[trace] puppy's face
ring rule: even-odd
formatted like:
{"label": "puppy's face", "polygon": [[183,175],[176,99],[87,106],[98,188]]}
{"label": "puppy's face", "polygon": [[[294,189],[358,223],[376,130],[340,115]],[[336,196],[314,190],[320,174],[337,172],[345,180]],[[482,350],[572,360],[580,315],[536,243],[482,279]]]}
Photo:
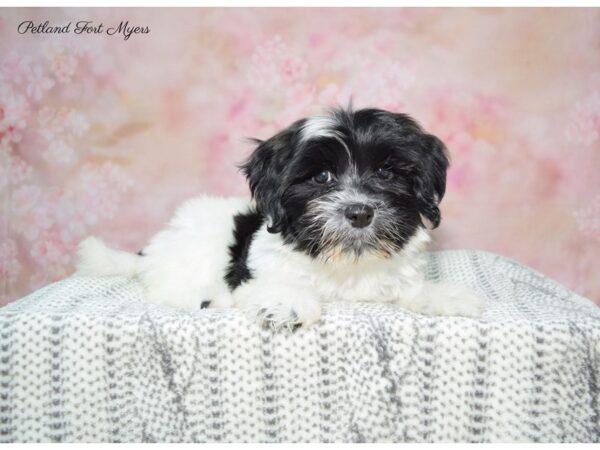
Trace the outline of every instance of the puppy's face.
{"label": "puppy's face", "polygon": [[270,221],[269,231],[281,233],[286,243],[301,251],[324,260],[334,260],[340,257],[358,258],[367,253],[386,258],[399,251],[423,224],[423,216],[436,227],[440,221],[438,203],[444,195],[448,161],[443,144],[435,137],[424,132],[409,116],[373,109],[353,111],[334,110],[329,115],[302,119],[261,144],[243,167],[258,208]]}

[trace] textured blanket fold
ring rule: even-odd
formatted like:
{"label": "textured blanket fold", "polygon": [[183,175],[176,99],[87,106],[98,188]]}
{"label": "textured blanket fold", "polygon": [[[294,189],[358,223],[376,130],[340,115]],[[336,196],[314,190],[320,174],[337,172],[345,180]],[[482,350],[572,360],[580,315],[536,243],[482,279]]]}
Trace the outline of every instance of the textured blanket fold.
{"label": "textured blanket fold", "polygon": [[261,329],[236,310],[200,310],[191,312],[143,304],[140,284],[121,278],[99,279],[72,277],[48,286],[0,310],[0,442],[45,441],[204,441],[362,441],[551,441],[600,442],[600,308],[529,268],[490,253],[471,251],[448,251],[429,254],[428,277],[464,283],[489,298],[488,309],[481,319],[427,317],[387,304],[327,304],[320,324],[290,335]]}

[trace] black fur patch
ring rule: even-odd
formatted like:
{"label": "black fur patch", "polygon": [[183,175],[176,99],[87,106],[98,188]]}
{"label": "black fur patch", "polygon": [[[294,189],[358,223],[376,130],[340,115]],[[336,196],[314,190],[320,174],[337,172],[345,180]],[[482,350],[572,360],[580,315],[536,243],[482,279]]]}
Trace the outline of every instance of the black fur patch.
{"label": "black fur patch", "polygon": [[225,280],[232,291],[243,282],[253,277],[247,265],[247,260],[249,249],[253,236],[263,223],[263,216],[254,209],[242,214],[238,214],[234,216],[234,242],[229,248],[230,260],[225,277]]}
{"label": "black fur patch", "polygon": [[200,307],[201,309],[205,309],[209,307],[211,303],[211,300],[203,300]]}

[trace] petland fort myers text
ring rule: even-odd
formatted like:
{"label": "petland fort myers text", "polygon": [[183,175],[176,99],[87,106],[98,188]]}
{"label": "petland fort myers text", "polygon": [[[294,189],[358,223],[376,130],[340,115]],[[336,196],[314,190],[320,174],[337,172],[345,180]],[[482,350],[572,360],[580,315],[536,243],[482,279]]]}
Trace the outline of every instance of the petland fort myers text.
{"label": "petland fort myers text", "polygon": [[47,21],[37,24],[32,21],[24,21],[20,23],[17,30],[19,34],[68,34],[72,33],[81,35],[92,34],[106,34],[110,36],[121,36],[127,41],[133,34],[148,34],[151,29],[147,26],[138,26],[130,25],[128,21],[121,21],[117,26],[106,26],[102,23],[95,23],[91,21],[82,20],[75,23],[70,22],[63,25],[54,25]]}

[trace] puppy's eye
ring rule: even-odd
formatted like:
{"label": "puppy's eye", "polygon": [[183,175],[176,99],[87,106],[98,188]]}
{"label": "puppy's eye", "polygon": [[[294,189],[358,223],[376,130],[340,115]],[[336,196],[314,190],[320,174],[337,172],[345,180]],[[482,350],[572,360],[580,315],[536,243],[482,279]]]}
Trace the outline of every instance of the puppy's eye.
{"label": "puppy's eye", "polygon": [[326,170],[320,172],[316,175],[313,178],[314,181],[319,184],[327,184],[333,181],[333,176],[331,172]]}
{"label": "puppy's eye", "polygon": [[376,175],[377,177],[383,180],[388,180],[392,178],[394,173],[390,170],[392,169],[387,166],[385,166],[378,169],[377,168]]}

